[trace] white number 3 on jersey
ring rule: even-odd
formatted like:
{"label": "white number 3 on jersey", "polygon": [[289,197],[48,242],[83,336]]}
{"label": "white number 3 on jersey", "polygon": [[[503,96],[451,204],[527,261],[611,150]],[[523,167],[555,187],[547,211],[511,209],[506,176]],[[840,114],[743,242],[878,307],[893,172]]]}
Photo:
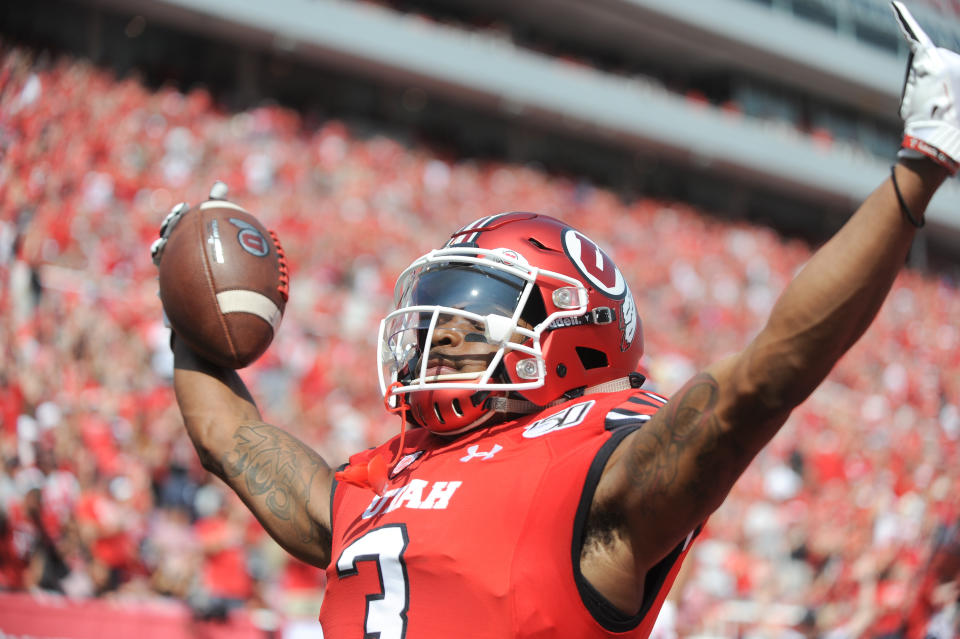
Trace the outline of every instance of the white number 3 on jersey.
{"label": "white number 3 on jersey", "polygon": [[406,526],[402,524],[393,524],[371,530],[345,548],[336,563],[338,577],[342,579],[358,574],[357,562],[376,561],[383,592],[366,596],[365,637],[378,637],[382,639],[404,639],[407,624],[408,594],[407,572],[403,558],[408,542]]}

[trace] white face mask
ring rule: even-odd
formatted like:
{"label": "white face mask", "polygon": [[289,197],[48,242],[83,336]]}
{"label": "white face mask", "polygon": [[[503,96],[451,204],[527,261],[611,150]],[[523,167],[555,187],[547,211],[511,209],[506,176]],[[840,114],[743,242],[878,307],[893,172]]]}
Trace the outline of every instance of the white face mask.
{"label": "white face mask", "polygon": [[[396,309],[381,322],[378,353],[381,393],[398,380],[403,386],[393,388],[393,394],[439,389],[520,390],[539,388],[544,384],[545,368],[540,345],[541,334],[558,318],[583,315],[586,308],[586,289],[577,280],[552,272],[530,267],[516,252],[473,248],[449,248],[431,252],[415,261],[399,278],[395,290]],[[553,297],[563,299],[562,309],[547,317],[541,300],[534,298],[540,308],[531,315],[531,298],[538,280],[547,282],[565,292]],[[516,362],[512,377],[522,381],[511,383],[493,376],[506,354],[514,351],[527,355]],[[449,357],[457,343],[457,352],[467,353],[460,360]]]}

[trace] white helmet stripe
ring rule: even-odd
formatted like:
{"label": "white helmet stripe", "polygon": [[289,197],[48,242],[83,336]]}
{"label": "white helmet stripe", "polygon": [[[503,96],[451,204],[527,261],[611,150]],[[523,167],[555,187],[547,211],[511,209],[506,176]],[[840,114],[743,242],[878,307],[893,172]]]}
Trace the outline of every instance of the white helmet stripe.
{"label": "white helmet stripe", "polygon": [[474,221],[463,228],[459,234],[448,242],[447,246],[466,244],[475,241],[478,234],[476,233],[467,233],[465,232],[477,227],[483,227],[492,216],[488,216]]}
{"label": "white helmet stripe", "polygon": [[470,229],[483,228],[498,218],[508,214],[506,213],[501,213],[490,216],[487,216],[474,221],[461,229],[444,247],[475,243],[481,231],[469,233]]}

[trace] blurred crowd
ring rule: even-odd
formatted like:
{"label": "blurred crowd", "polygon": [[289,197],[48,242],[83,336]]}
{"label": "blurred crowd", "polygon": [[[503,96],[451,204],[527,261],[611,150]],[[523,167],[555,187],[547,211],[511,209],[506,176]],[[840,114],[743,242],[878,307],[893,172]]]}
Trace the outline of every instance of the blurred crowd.
{"label": "blurred crowd", "polygon": [[[184,601],[202,618],[221,618],[235,608],[269,608],[288,618],[311,618],[319,611],[324,575],[286,556],[233,496],[202,470],[184,432],[170,386],[172,366],[149,249],[160,220],[179,200],[201,201],[216,178],[281,238],[291,267],[291,300],[275,343],[264,357],[242,373],[268,421],[284,426],[335,463],[397,431],[376,392],[375,345],[378,321],[390,305],[394,277],[415,257],[441,244],[449,232],[482,215],[509,210],[535,210],[567,220],[610,249],[631,283],[644,324],[648,387],[670,394],[698,368],[745,344],[760,327],[777,295],[812,251],[767,229],[716,219],[683,203],[639,199],[626,203],[604,188],[532,167],[454,157],[390,135],[329,120],[314,122],[278,105],[227,113],[203,90],[147,89],[135,78],[120,79],[83,61],[6,48],[0,62],[0,591],[60,592],[73,597],[172,598]],[[707,527],[686,569],[665,636],[921,637],[929,623],[954,624],[957,590],[955,555],[960,471],[953,462],[960,433],[960,293],[955,282],[930,274],[904,271],[875,325],[755,462]]]}

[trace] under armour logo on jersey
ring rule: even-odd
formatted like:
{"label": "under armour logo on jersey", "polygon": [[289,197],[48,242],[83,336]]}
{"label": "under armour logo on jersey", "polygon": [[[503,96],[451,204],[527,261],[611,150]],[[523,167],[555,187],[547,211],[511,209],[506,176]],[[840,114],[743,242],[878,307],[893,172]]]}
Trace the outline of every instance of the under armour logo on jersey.
{"label": "under armour logo on jersey", "polygon": [[467,448],[467,452],[468,454],[460,458],[460,462],[467,462],[477,458],[484,460],[489,460],[504,448],[498,444],[494,444],[492,450],[483,452],[479,450],[479,445],[472,445]]}

